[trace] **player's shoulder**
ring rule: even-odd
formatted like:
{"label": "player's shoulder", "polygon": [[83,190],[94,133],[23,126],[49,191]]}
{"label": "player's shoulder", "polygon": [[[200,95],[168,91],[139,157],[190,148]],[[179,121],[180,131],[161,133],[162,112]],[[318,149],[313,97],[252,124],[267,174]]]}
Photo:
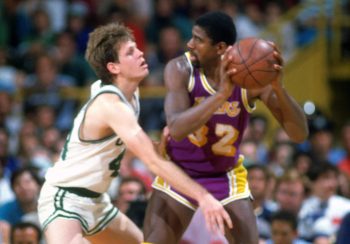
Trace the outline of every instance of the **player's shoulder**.
{"label": "player's shoulder", "polygon": [[185,73],[189,74],[191,70],[191,67],[185,55],[182,55],[172,59],[167,63],[166,68],[168,71],[172,71],[176,72]]}
{"label": "player's shoulder", "polygon": [[91,106],[95,105],[96,106],[102,109],[103,108],[109,108],[111,104],[113,104],[118,103],[122,101],[120,95],[116,92],[104,92],[102,93],[101,93],[97,96],[96,97],[94,102]]}

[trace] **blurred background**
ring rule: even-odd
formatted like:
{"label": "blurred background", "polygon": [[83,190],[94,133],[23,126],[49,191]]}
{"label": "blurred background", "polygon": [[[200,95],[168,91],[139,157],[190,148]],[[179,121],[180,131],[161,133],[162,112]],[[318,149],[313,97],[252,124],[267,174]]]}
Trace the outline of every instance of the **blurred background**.
{"label": "blurred background", "polygon": [[[279,46],[285,60],[284,86],[303,108],[308,119],[310,134],[309,139],[299,145],[293,144],[262,104],[257,103],[257,109],[253,114],[241,148],[246,157],[245,164],[248,170],[260,235],[261,243],[289,243],[284,239],[279,242],[278,228],[287,222],[292,240],[300,239],[316,243],[350,243],[344,237],[349,228],[350,194],[350,0],[342,0],[143,0],[0,0],[0,243],[16,242],[16,229],[34,228],[37,223],[36,200],[45,172],[57,160],[75,114],[89,96],[89,85],[97,78],[85,60],[84,55],[89,32],[99,25],[114,21],[121,21],[133,31],[138,47],[142,50],[149,65],[150,74],[141,84],[141,125],[152,138],[157,139],[165,123],[163,105],[164,93],[163,70],[166,63],[186,50],[186,42],[190,39],[193,22],[199,15],[212,10],[221,10],[230,15],[236,26],[239,39],[255,36],[273,41]],[[128,152],[122,164],[119,178],[114,181],[110,189],[110,194],[116,205],[142,228],[144,212],[150,193],[153,176],[135,156]],[[203,233],[199,213],[184,236],[182,243],[198,243],[198,228]],[[208,236],[199,243],[226,243],[223,237]],[[40,240],[41,233],[37,230],[34,240]]]}

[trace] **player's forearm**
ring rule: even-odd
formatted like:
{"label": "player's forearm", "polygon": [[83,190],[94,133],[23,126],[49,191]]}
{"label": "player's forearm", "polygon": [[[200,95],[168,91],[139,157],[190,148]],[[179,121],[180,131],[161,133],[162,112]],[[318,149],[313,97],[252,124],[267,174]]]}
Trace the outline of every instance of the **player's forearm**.
{"label": "player's forearm", "polygon": [[150,165],[150,168],[154,173],[162,178],[170,185],[180,192],[190,197],[199,202],[208,192],[204,188],[194,181],[180,168],[172,162],[160,159]]}
{"label": "player's forearm", "polygon": [[158,175],[164,179],[165,181],[184,194],[195,199],[195,200],[200,201],[208,192],[202,187],[197,183],[192,180],[185,172],[172,162],[165,160],[158,155],[155,151],[151,141],[143,131],[139,131],[135,136],[125,141],[126,145],[130,151],[132,151],[141,161],[145,163],[148,168],[156,175]]}
{"label": "player's forearm", "polygon": [[280,109],[279,110],[280,122],[282,126],[291,139],[295,142],[300,143],[306,139],[308,135],[308,129],[306,117],[302,109],[292,97],[288,95],[284,88],[281,87],[280,89],[275,89],[275,93],[277,97]]}
{"label": "player's forearm", "polygon": [[167,123],[169,128],[170,134],[172,138],[179,141],[185,138],[190,134],[197,130],[201,127],[208,121],[221,105],[225,102],[227,98],[218,93],[214,95],[207,98],[201,103],[182,112],[176,114],[168,115],[167,113]]}

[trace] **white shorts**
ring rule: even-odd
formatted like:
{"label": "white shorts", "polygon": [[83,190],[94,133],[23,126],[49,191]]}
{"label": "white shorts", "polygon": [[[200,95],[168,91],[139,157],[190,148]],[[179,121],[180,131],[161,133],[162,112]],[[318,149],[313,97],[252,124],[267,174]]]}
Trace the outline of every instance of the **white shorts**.
{"label": "white shorts", "polygon": [[92,235],[104,229],[113,218],[115,218],[119,210],[112,204],[109,196],[107,193],[94,195],[82,188],[64,188],[53,186],[47,183],[42,186],[38,203],[38,210],[39,220],[43,230],[54,220],[57,218],[76,219],[80,222],[85,235]]}

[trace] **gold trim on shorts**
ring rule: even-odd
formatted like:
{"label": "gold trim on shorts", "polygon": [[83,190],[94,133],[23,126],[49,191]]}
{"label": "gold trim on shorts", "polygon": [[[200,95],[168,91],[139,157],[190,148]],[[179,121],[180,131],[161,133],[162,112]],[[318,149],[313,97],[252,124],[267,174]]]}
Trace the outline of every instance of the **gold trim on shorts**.
{"label": "gold trim on shorts", "polygon": [[[244,157],[242,154],[239,158],[237,164],[232,170],[226,173],[230,187],[229,196],[225,198],[220,201],[223,205],[225,205],[234,201],[251,197],[251,195],[247,179],[247,171],[243,165]],[[172,189],[168,183],[164,181],[161,177],[157,176],[153,182],[152,187],[167,194],[175,200],[193,210],[196,210],[198,207],[176,192]]]}

